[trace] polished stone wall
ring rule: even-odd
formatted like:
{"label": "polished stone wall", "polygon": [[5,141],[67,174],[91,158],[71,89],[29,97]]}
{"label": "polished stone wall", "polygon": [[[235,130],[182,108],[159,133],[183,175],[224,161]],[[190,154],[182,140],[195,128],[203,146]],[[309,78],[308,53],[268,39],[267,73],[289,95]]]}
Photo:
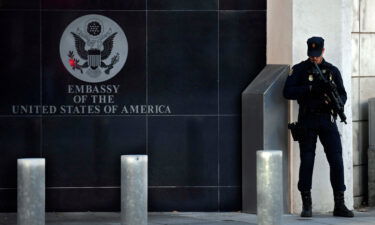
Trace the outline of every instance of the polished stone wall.
{"label": "polished stone wall", "polygon": [[[118,211],[120,207],[120,154],[147,154],[149,158],[149,211],[232,211],[241,209],[241,92],[266,65],[266,0],[121,0],[102,1],[98,0],[2,0],[0,4],[0,25],[3,30],[0,43],[1,54],[0,80],[3,85],[0,91],[0,211],[16,211],[16,159],[26,157],[46,157],[46,211]],[[59,46],[62,33],[74,19],[89,14],[99,14],[114,20],[125,32],[128,43],[128,56],[124,67],[114,78],[99,83],[87,83],[72,76],[60,60]],[[120,85],[119,92],[113,95],[114,101],[105,103],[111,106],[144,107],[161,105],[169,107],[169,111],[162,113],[140,109],[134,113],[106,112],[91,113],[82,111],[69,113],[48,109],[44,112],[28,111],[20,114],[13,106],[81,106],[86,104],[74,102],[74,95],[68,91],[70,85]]]}

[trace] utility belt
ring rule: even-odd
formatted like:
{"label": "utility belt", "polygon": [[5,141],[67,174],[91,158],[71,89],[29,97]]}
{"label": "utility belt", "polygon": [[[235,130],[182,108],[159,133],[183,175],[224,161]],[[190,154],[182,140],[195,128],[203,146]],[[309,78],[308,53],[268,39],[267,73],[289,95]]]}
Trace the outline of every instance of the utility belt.
{"label": "utility belt", "polygon": [[301,119],[305,117],[305,118],[310,115],[317,115],[331,119],[332,118],[333,123],[336,119],[336,116],[331,117],[332,114],[330,109],[324,108],[300,108],[300,111],[298,117],[299,117],[297,122],[290,123],[288,124],[288,128],[291,132],[294,141],[299,141],[302,139],[305,132],[306,128],[302,123],[301,125]]}
{"label": "utility belt", "polygon": [[300,114],[305,115],[311,114],[316,115],[331,115],[331,110],[327,108],[303,108],[300,110]]}

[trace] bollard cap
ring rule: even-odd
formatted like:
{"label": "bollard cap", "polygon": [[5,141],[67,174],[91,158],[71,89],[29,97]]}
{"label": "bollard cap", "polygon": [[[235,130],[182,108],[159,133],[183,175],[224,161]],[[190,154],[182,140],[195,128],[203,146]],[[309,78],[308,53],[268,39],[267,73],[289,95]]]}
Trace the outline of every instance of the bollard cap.
{"label": "bollard cap", "polygon": [[17,158],[17,163],[20,164],[28,166],[35,165],[45,165],[45,158],[19,158],[18,160]]}
{"label": "bollard cap", "polygon": [[138,154],[140,155],[121,155],[121,161],[135,162],[136,161],[148,161],[148,155],[142,155]]}
{"label": "bollard cap", "polygon": [[272,155],[281,155],[282,157],[283,152],[280,150],[258,150],[256,153],[260,155],[268,156],[269,154],[269,156]]}

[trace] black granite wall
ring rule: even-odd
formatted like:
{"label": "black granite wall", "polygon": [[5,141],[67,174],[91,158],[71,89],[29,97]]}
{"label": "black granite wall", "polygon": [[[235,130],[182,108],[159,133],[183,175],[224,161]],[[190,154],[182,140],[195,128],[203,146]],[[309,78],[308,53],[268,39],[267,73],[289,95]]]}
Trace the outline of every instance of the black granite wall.
{"label": "black granite wall", "polygon": [[[266,0],[41,0],[1,0],[0,5],[0,26],[2,31],[0,38],[0,80],[2,85],[0,91],[0,211],[16,211],[16,159],[26,157],[46,157],[46,205],[48,211],[118,211],[120,207],[120,154],[149,154],[149,211],[232,211],[241,209],[241,92],[266,64]],[[86,83],[72,76],[62,64],[59,53],[60,38],[66,27],[75,19],[86,14],[99,14],[110,18],[124,30],[129,44],[128,58],[122,70],[113,78],[100,83]],[[12,107],[45,105],[59,107],[66,105],[80,105],[73,101],[74,94],[67,92],[68,85],[121,85],[120,90],[109,105],[128,106],[164,105],[169,107],[170,112],[158,113],[149,111],[132,113],[110,112],[89,113],[83,112],[69,113],[53,112],[47,108],[45,112],[30,111],[22,113]]]}

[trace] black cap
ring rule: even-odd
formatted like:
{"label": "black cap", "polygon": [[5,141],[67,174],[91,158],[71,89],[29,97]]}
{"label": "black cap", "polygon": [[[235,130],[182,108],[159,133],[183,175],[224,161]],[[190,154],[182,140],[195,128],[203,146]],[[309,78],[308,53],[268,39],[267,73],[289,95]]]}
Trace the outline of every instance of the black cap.
{"label": "black cap", "polygon": [[307,40],[308,49],[307,54],[307,55],[313,57],[318,57],[322,55],[322,53],[324,46],[324,39],[320,37],[312,37]]}

